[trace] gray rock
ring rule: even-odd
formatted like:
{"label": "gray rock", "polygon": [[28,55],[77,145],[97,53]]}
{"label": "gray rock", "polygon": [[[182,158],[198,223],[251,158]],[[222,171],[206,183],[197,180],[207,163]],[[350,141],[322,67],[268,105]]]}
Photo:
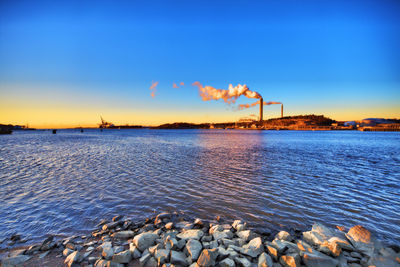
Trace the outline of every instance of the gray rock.
{"label": "gray rock", "polygon": [[66,263],[69,267],[73,265],[73,264],[80,263],[83,259],[83,255],[77,251],[76,251],[72,253],[65,259],[64,263]]}
{"label": "gray rock", "polygon": [[201,226],[205,225],[204,224],[202,220],[198,218],[197,217],[194,221],[194,225]]}
{"label": "gray rock", "polygon": [[273,261],[272,259],[267,253],[263,252],[264,253],[261,253],[258,259],[258,267],[273,267]]}
{"label": "gray rock", "polygon": [[226,258],[220,262],[219,265],[221,267],[234,267],[236,266],[234,260],[233,260],[229,258]]}
{"label": "gray rock", "polygon": [[112,234],[112,237],[119,239],[127,239],[132,237],[136,234],[132,231],[128,230],[127,231],[123,231],[115,232],[116,233]]}
{"label": "gray rock", "polygon": [[271,255],[274,260],[277,261],[278,261],[278,256],[279,258],[278,251],[275,247],[274,247],[271,245],[266,245],[266,249],[269,254],[270,255]]}
{"label": "gray rock", "polygon": [[168,261],[170,253],[170,250],[164,249],[157,249],[154,256],[160,266]]}
{"label": "gray rock", "polygon": [[42,259],[47,256],[50,252],[51,251],[47,251],[39,255],[39,259]]}
{"label": "gray rock", "polygon": [[139,258],[141,257],[141,253],[137,247],[132,243],[130,243],[129,247],[129,251],[130,250],[132,254],[132,258],[135,259]]}
{"label": "gray rock", "polygon": [[184,253],[175,251],[171,251],[170,261],[171,263],[172,264],[180,266],[187,266],[189,265],[186,260],[186,257]]}
{"label": "gray rock", "polygon": [[150,254],[154,255],[154,253],[155,253],[157,249],[162,249],[162,248],[161,244],[157,244],[157,245],[150,247],[149,250]]}
{"label": "gray rock", "polygon": [[374,254],[369,260],[367,264],[368,266],[385,267],[399,267],[400,265],[400,257],[394,258],[387,257]]}
{"label": "gray rock", "polygon": [[213,237],[209,235],[206,235],[202,237],[201,240],[203,242],[208,242],[212,241],[212,239]]}
{"label": "gray rock", "polygon": [[103,230],[105,231],[110,230],[116,228],[119,224],[119,222],[109,222],[111,223],[104,224],[102,227]]}
{"label": "gray rock", "polygon": [[152,257],[150,257],[147,262],[146,261],[145,267],[157,267],[157,263],[156,259],[155,259]]}
{"label": "gray rock", "polygon": [[174,237],[168,236],[167,236],[165,240],[164,245],[166,249],[173,250],[178,248],[178,242]]}
{"label": "gray rock", "polygon": [[238,265],[239,266],[246,267],[250,267],[251,265],[251,263],[247,258],[237,257],[234,259],[235,261]]}
{"label": "gray rock", "polygon": [[119,263],[128,263],[130,262],[132,258],[132,254],[130,250],[126,250],[124,251],[123,251],[113,255],[112,257],[112,261]]}
{"label": "gray rock", "polygon": [[189,239],[193,239],[200,240],[200,239],[204,234],[202,230],[194,229],[190,229],[192,230],[186,230],[183,232],[178,234],[177,237],[181,239],[187,240]]}
{"label": "gray rock", "polygon": [[66,257],[72,253],[73,251],[74,253],[74,251],[68,248],[67,248],[63,250],[63,256]]}
{"label": "gray rock", "polygon": [[135,236],[133,240],[133,242],[137,248],[141,251],[143,251],[150,247],[150,246],[154,245],[155,241],[158,237],[159,236],[151,232],[146,232]]}
{"label": "gray rock", "polygon": [[221,225],[216,225],[212,226],[209,230],[209,234],[213,235],[215,231],[216,232],[220,232],[224,230],[223,226]]}
{"label": "gray rock", "polygon": [[215,261],[218,255],[218,250],[216,249],[203,249],[197,261],[197,264],[201,267],[208,267],[213,266],[215,265]]}
{"label": "gray rock", "polygon": [[173,222],[170,222],[166,224],[165,227],[167,230],[171,230],[173,227]]}
{"label": "gray rock", "polygon": [[24,249],[17,249],[19,250],[14,250],[9,253],[8,257],[13,257],[25,254],[26,250]]}
{"label": "gray rock", "polygon": [[351,244],[355,247],[356,250],[362,252],[362,253],[371,257],[374,255],[376,250],[380,250],[383,247],[381,243],[376,240],[368,230],[363,227],[359,225],[358,225],[351,228],[346,235],[346,237],[350,240]]}
{"label": "gray rock", "polygon": [[216,240],[212,241],[210,243],[210,249],[217,248],[218,248],[218,241]]}
{"label": "gray rock", "polygon": [[186,243],[186,240],[184,239],[182,239],[178,241],[177,243],[177,247],[180,251],[181,250],[185,247]]}
{"label": "gray rock", "polygon": [[35,252],[40,250],[41,245],[35,244],[37,245],[33,245],[31,246],[26,250],[25,254],[30,255],[34,253]]}
{"label": "gray rock", "polygon": [[293,239],[292,237],[288,232],[284,231],[280,231],[275,237],[276,239],[283,240],[291,242]]}
{"label": "gray rock", "polygon": [[113,258],[114,253],[114,249],[109,247],[105,247],[104,249],[103,247],[102,256],[107,260],[111,260],[112,256]]}
{"label": "gray rock", "polygon": [[264,250],[264,249],[261,238],[259,237],[252,239],[249,243],[243,246],[241,250],[241,253],[249,256],[254,258],[261,254]]}
{"label": "gray rock", "polygon": [[233,237],[233,233],[229,230],[225,230],[221,231],[214,231],[212,235],[213,235],[214,240],[227,239],[232,239]]}
{"label": "gray rock", "polygon": [[151,254],[146,250],[142,255],[140,259],[139,258],[139,262],[140,266],[145,266],[146,262],[151,258]]}
{"label": "gray rock", "polygon": [[300,258],[299,254],[289,254],[285,255],[281,255],[279,263],[280,262],[282,266],[287,267],[296,267],[300,266]]}
{"label": "gray rock", "polygon": [[107,266],[109,262],[108,260],[100,259],[99,259],[95,262],[94,266],[97,267],[107,267]]}
{"label": "gray rock", "polygon": [[124,246],[116,246],[112,249],[114,249],[114,254],[120,253],[121,252],[125,250]]}
{"label": "gray rock", "polygon": [[31,257],[27,255],[17,255],[19,256],[10,257],[6,257],[2,259],[1,260],[1,266],[12,266],[19,265],[29,260]]}
{"label": "gray rock", "polygon": [[124,267],[124,264],[118,263],[113,261],[109,261],[107,264],[107,267]]}
{"label": "gray rock", "polygon": [[315,250],[312,251],[314,252],[304,251],[300,253],[302,257],[303,261],[307,267],[333,267],[338,266],[339,262],[338,260],[328,256]]}
{"label": "gray rock", "polygon": [[252,236],[252,234],[250,230],[243,230],[245,231],[240,231],[235,234],[242,239],[244,239],[246,242],[250,240]]}
{"label": "gray rock", "polygon": [[230,245],[236,245],[236,242],[234,240],[228,239],[223,238],[222,240],[221,238],[221,242],[225,245],[223,246],[228,247]]}
{"label": "gray rock", "polygon": [[197,260],[199,256],[201,251],[202,251],[202,245],[198,240],[194,239],[191,239],[187,242],[186,247],[186,248],[190,256],[192,261],[196,261]]}
{"label": "gray rock", "polygon": [[242,224],[243,224],[243,221],[239,220],[235,220],[232,224],[232,227],[237,230],[237,225]]}

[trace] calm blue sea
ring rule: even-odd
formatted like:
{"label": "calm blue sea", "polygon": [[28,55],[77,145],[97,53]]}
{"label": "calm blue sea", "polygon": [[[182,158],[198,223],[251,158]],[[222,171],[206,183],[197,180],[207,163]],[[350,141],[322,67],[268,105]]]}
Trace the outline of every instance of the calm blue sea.
{"label": "calm blue sea", "polygon": [[102,219],[121,214],[137,219],[152,215],[156,212],[180,210],[191,216],[212,219],[217,215],[229,221],[235,218],[243,219],[253,226],[276,230],[293,228],[303,230],[309,229],[313,222],[321,222],[331,226],[339,225],[349,227],[360,223],[388,244],[400,244],[400,133],[343,131],[270,131],[218,130],[158,130],[142,129],[101,131],[94,129],[81,133],[77,130],[59,130],[55,136],[48,131],[15,132],[11,135],[0,136],[0,239],[18,232],[33,242],[40,240],[46,233],[68,235],[88,232]]}

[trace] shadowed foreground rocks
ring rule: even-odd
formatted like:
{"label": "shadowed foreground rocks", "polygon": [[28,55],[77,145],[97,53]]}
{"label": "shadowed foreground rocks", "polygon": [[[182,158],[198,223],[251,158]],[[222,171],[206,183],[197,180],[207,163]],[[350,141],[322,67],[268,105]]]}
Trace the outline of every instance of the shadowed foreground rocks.
{"label": "shadowed foreground rocks", "polygon": [[271,237],[267,234],[260,234],[250,229],[244,221],[237,220],[230,224],[211,223],[197,219],[193,221],[183,218],[179,213],[162,213],[144,222],[134,222],[121,216],[115,216],[111,222],[103,220],[91,236],[75,236],[55,242],[51,236],[40,244],[34,245],[26,249],[14,250],[1,260],[1,266],[41,266],[39,259],[49,257],[57,257],[59,261],[53,261],[53,265],[76,266],[133,266],[154,267],[159,266],[170,267],[174,266],[207,267],[213,266],[230,267],[240,266],[247,267],[257,266],[262,267],[291,267],[302,266],[319,267],[372,266],[383,267],[400,266],[400,252],[384,246],[372,236],[370,232],[361,226],[355,226],[346,233],[343,228],[337,229],[331,229],[321,224],[315,223],[310,231],[303,232],[301,237],[296,238],[284,231],[279,232],[275,237]]}

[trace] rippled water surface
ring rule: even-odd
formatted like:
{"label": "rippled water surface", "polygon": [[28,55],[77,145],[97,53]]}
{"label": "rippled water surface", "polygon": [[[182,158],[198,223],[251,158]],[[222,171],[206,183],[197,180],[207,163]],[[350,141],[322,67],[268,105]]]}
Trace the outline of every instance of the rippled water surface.
{"label": "rippled water surface", "polygon": [[225,219],[241,218],[253,225],[264,225],[273,230],[294,228],[303,230],[309,228],[313,222],[322,222],[331,226],[340,225],[348,227],[359,224],[368,228],[386,243],[400,244],[400,134],[349,131],[343,132],[258,131],[218,130],[160,130],[139,129],[135,130],[86,130],[83,134],[76,130],[59,130],[55,136],[48,131],[18,132],[0,138],[0,239],[17,232],[33,241],[38,241],[47,233],[70,235],[89,231],[101,219],[120,214],[141,218],[152,215],[154,211],[180,210],[192,216],[211,219],[218,215]]}

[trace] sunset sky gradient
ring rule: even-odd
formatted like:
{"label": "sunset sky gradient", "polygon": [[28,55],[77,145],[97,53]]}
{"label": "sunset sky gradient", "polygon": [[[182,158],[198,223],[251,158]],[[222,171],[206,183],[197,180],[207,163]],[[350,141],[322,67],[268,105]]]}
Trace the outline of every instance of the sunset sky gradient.
{"label": "sunset sky gradient", "polygon": [[[242,96],[234,106],[220,101],[201,101],[197,87],[191,85],[198,80],[201,84],[225,89],[230,85],[245,84],[252,90],[259,92],[266,101],[284,102],[285,115],[308,114],[322,114],[337,120],[357,120],[370,117],[400,118],[400,1],[151,1],[0,1],[0,123],[25,124],[35,127],[57,127],[96,126],[100,115],[116,124],[133,124],[154,125],[175,121],[198,122],[213,122],[234,121],[257,112],[257,107],[239,111],[236,105],[255,102]],[[280,105],[264,106],[264,118],[279,117]],[[155,89],[149,90],[153,82],[159,82]]]}

